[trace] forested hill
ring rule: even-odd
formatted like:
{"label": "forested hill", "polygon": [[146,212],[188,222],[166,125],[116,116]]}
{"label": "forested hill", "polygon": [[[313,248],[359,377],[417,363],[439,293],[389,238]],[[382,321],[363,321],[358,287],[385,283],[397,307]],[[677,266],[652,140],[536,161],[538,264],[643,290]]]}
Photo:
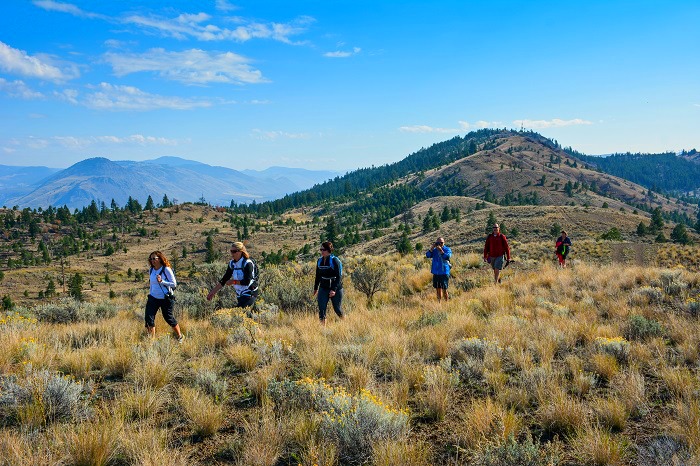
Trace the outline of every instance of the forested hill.
{"label": "forested hill", "polygon": [[480,150],[488,149],[490,144],[496,144],[496,140],[516,134],[522,135],[553,149],[559,148],[558,144],[535,132],[517,132],[504,129],[481,129],[467,134],[463,137],[458,136],[422,149],[397,162],[377,167],[362,168],[325,182],[309,189],[288,195],[280,199],[258,204],[254,203],[242,209],[262,214],[283,212],[289,209],[331,200],[338,201],[355,200],[358,193],[386,185],[410,174],[418,173],[445,165],[473,154]]}
{"label": "forested hill", "polygon": [[691,157],[697,153],[694,149],[688,153],[684,153],[679,156],[672,152],[654,154],[634,153],[614,154],[606,157],[596,156],[588,156],[572,151],[567,151],[578,158],[606,173],[631,181],[658,192],[677,193],[681,192],[686,193],[700,189],[700,164],[684,156]]}

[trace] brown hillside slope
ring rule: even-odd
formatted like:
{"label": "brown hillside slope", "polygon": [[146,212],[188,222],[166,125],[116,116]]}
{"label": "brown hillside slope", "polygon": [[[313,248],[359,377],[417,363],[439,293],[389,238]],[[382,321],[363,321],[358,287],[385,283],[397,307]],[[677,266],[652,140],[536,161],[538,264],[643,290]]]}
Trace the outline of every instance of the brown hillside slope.
{"label": "brown hillside slope", "polygon": [[[420,186],[425,190],[440,184],[458,181],[467,186],[461,195],[479,198],[484,198],[489,191],[500,201],[509,194],[516,199],[519,192],[522,196],[536,194],[540,205],[579,205],[600,207],[605,203],[612,209],[629,208],[643,203],[652,208],[660,207],[665,211],[680,211],[694,216],[694,207],[673,198],[666,199],[657,195],[648,196],[648,190],[641,186],[617,177],[585,168],[585,163],[570,156],[562,151],[553,149],[526,136],[510,134],[488,145],[486,149],[448,165],[427,173]],[[578,183],[569,197],[565,190],[566,182]]]}

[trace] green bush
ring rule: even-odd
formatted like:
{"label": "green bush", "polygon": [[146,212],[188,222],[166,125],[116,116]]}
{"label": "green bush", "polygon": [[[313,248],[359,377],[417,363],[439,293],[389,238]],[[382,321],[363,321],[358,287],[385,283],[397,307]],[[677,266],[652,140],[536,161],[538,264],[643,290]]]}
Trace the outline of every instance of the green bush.
{"label": "green bush", "polygon": [[523,441],[519,441],[512,435],[506,439],[498,443],[488,445],[482,450],[476,453],[473,460],[470,464],[481,466],[511,466],[513,465],[526,466],[555,465],[559,463],[558,455],[554,452],[548,451],[543,448],[528,435]]}
{"label": "green bush", "polygon": [[639,315],[632,315],[628,321],[624,333],[625,338],[632,340],[645,340],[651,337],[660,336],[662,333],[662,328],[659,322],[651,320]]}
{"label": "green bush", "polygon": [[313,312],[316,306],[315,302],[312,298],[313,282],[315,275],[315,267],[311,264],[297,265],[285,264],[277,266],[268,266],[260,273],[260,289],[261,295],[265,302],[277,305],[282,310],[288,313],[303,312]]}

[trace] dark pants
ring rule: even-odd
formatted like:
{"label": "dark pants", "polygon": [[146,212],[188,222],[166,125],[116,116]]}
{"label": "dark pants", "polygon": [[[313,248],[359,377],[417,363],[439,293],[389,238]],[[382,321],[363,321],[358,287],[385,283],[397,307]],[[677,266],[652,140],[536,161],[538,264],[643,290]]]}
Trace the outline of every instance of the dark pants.
{"label": "dark pants", "polygon": [[237,301],[236,307],[242,308],[249,307],[253,306],[257,298],[257,295],[248,296],[242,295],[243,296],[238,296]]}
{"label": "dark pants", "polygon": [[172,327],[174,327],[178,324],[173,312],[174,308],[174,303],[167,299],[159,299],[152,296],[148,295],[145,312],[145,325],[150,328],[155,326],[155,318],[159,307],[162,311],[164,320]]}
{"label": "dark pants", "polygon": [[343,291],[342,289],[337,290],[333,297],[329,297],[330,289],[319,288],[317,296],[319,309],[319,316],[320,320],[325,320],[326,316],[327,305],[329,300],[329,298],[331,302],[335,313],[340,317],[344,316],[341,307]]}

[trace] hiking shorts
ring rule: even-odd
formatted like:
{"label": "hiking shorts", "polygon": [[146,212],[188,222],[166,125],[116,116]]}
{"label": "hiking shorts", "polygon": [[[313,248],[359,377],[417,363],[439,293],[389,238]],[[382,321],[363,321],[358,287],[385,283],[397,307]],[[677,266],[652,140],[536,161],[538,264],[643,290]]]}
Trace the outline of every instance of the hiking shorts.
{"label": "hiking shorts", "polygon": [[145,311],[145,325],[150,328],[155,327],[155,318],[158,310],[161,309],[164,320],[172,327],[175,327],[178,323],[174,316],[174,305],[173,301],[166,299],[160,299],[156,298],[151,295],[148,295]]}
{"label": "hiking shorts", "polygon": [[489,258],[489,262],[493,269],[502,270],[503,270],[505,263],[505,261],[504,256],[500,256],[496,257],[491,257]]}
{"label": "hiking shorts", "polygon": [[448,289],[449,281],[449,275],[443,274],[439,274],[441,275],[433,275],[433,287],[437,289]]}

